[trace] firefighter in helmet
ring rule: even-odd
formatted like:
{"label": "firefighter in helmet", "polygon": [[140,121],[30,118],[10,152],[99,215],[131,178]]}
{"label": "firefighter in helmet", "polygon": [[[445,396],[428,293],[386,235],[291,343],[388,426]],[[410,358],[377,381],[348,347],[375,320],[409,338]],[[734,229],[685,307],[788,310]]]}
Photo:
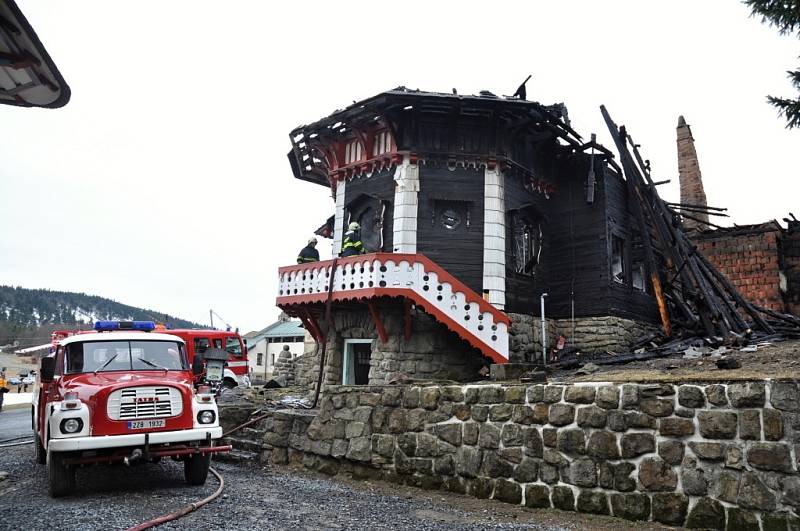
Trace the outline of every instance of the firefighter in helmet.
{"label": "firefighter in helmet", "polygon": [[319,253],[316,248],[317,240],[314,236],[308,240],[308,244],[299,252],[297,259],[297,263],[300,264],[319,261]]}
{"label": "firefighter in helmet", "polygon": [[345,257],[363,254],[366,252],[364,248],[363,243],[361,240],[361,228],[358,222],[351,222],[343,240],[341,256]]}

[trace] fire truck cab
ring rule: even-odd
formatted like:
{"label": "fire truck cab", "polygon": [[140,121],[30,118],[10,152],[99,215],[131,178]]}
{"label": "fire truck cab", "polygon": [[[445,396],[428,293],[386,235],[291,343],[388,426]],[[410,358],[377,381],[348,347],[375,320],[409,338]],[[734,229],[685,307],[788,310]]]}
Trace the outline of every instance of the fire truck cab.
{"label": "fire truck cab", "polygon": [[207,477],[211,454],[230,450],[230,446],[217,446],[214,442],[222,436],[215,399],[209,388],[201,385],[196,391],[184,339],[171,334],[150,332],[156,325],[150,322],[99,321],[95,326],[96,332],[72,335],[57,341],[53,352],[42,360],[33,399],[32,416],[37,462],[48,465],[50,495],[56,497],[68,494],[74,489],[76,468],[97,463],[122,463],[129,465],[146,462],[157,462],[165,456],[183,462],[186,482],[195,485],[203,484]]}

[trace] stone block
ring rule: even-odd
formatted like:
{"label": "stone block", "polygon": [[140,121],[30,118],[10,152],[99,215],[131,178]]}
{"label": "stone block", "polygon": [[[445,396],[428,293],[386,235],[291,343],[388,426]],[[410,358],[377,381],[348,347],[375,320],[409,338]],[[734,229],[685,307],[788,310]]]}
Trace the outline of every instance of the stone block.
{"label": "stone block", "polygon": [[691,419],[695,418],[695,410],[679,407],[675,411],[675,415],[682,418]]}
{"label": "stone block", "polygon": [[505,403],[512,404],[524,404],[526,399],[526,388],[522,386],[510,386],[505,389]]}
{"label": "stone block", "polygon": [[581,490],[578,496],[576,505],[578,513],[579,512],[594,514],[606,515],[610,514],[607,497],[604,492],[595,491]]}
{"label": "stone block", "polygon": [[525,427],[523,430],[523,441],[525,454],[531,457],[542,457],[543,453],[543,441],[537,428],[533,427]]}
{"label": "stone block", "polygon": [[764,406],[765,400],[765,384],[761,382],[749,382],[745,383],[733,383],[728,385],[727,392],[729,400],[732,406],[738,408],[759,408]]}
{"label": "stone block", "polygon": [[724,411],[700,411],[698,414],[700,434],[707,439],[732,439],[736,436],[737,428],[737,414],[732,412]]}
{"label": "stone block", "polygon": [[655,452],[655,436],[649,433],[626,433],[622,435],[620,443],[622,458],[626,459],[649,453]]}
{"label": "stone block", "polygon": [[386,424],[387,432],[398,434],[406,431],[405,415],[405,411],[398,408],[390,411],[387,417]]}
{"label": "stone block", "polygon": [[479,388],[478,395],[478,403],[483,404],[495,404],[502,403],[505,397],[505,393],[502,387],[496,386],[483,386]]}
{"label": "stone block", "polygon": [[641,384],[639,387],[639,394],[640,400],[655,397],[672,396],[676,394],[674,388],[671,384]]}
{"label": "stone block", "polygon": [[707,497],[699,499],[695,505],[689,513],[686,523],[686,527],[692,529],[703,529],[724,530],[725,524],[725,510],[723,505],[719,501]]}
{"label": "stone block", "polygon": [[518,380],[524,373],[536,370],[539,366],[535,364],[527,363],[506,363],[502,364],[494,364],[490,365],[490,379],[496,381],[507,381]]}
{"label": "stone block", "polygon": [[774,408],[784,411],[795,412],[800,411],[800,392],[796,383],[788,382],[772,382],[770,392],[770,402]]}
{"label": "stone block", "polygon": [[353,461],[370,461],[371,457],[371,441],[370,437],[357,437],[351,439],[348,448],[346,455],[346,458]]}
{"label": "stone block", "polygon": [[479,431],[480,428],[478,423],[473,422],[468,422],[463,424],[463,432],[462,443],[466,445],[476,445],[478,441]]}
{"label": "stone block", "polygon": [[495,482],[488,478],[473,478],[467,484],[467,494],[476,498],[483,499],[487,499],[491,496],[495,486]]}
{"label": "stone block", "polygon": [[504,447],[509,448],[507,447],[519,446],[523,444],[523,428],[517,424],[509,423],[502,426],[501,437]]}
{"label": "stone block", "polygon": [[656,419],[652,416],[639,411],[630,411],[625,413],[625,421],[628,429],[633,428],[643,428],[656,429]]}
{"label": "stone block", "polygon": [[471,418],[478,422],[484,422],[488,420],[489,410],[489,405],[471,405]]}
{"label": "stone block", "polygon": [[596,405],[604,409],[617,409],[619,406],[620,397],[619,388],[615,386],[608,385],[606,386],[601,386],[597,388],[596,401],[595,400]]}
{"label": "stone block", "polygon": [[544,393],[545,385],[535,385],[527,388],[527,403],[532,404],[544,401]]}
{"label": "stone block", "polygon": [[398,448],[408,457],[413,457],[416,455],[417,439],[417,434],[413,433],[404,433],[398,435],[396,439]]}
{"label": "stone block", "polygon": [[533,424],[535,420],[534,417],[533,410],[530,406],[522,404],[524,405],[514,405],[511,418],[512,422],[519,424],[528,425]]}
{"label": "stone block", "polygon": [[550,405],[546,403],[538,403],[533,406],[533,422],[537,424],[547,424],[549,420],[549,413]]}
{"label": "stone block", "polygon": [[606,489],[613,489],[614,483],[614,465],[613,465],[606,461],[602,461],[598,463],[599,475],[599,480],[598,482],[600,487]]}
{"label": "stone block", "polygon": [[512,476],[514,468],[512,464],[502,458],[496,453],[492,451],[484,451],[483,460],[481,471],[481,475],[496,478],[508,478]]}
{"label": "stone block", "polygon": [[635,465],[628,462],[622,462],[612,466],[614,476],[613,480],[614,484],[614,489],[621,492],[630,492],[636,490],[636,480],[629,475],[635,470]]}
{"label": "stone block", "polygon": [[529,485],[525,487],[525,506],[531,508],[550,508],[550,495],[549,488],[544,485]]}
{"label": "stone block", "polygon": [[[337,439],[332,442],[330,455],[335,458],[339,459],[345,456],[349,447],[349,441],[344,439]],[[379,445],[377,449],[373,438],[373,453],[377,453],[385,457],[391,457],[394,451],[394,441],[392,437],[391,444],[387,444],[385,440],[383,445]],[[383,451],[384,453],[377,452],[379,450]]]}
{"label": "stone block", "polygon": [[758,469],[763,470],[783,472],[791,472],[793,468],[790,451],[789,447],[785,444],[764,442],[766,443],[756,443],[751,446],[747,452],[747,460],[750,465]]}
{"label": "stone block", "polygon": [[438,437],[446,442],[455,446],[460,446],[462,442],[462,423],[454,423],[440,424],[435,426],[435,432]]}
{"label": "stone block", "polygon": [[689,446],[692,451],[699,459],[709,461],[722,461],[725,456],[725,445],[719,443],[697,442],[690,442]]}
{"label": "stone block", "polygon": [[621,404],[623,408],[631,408],[636,406],[639,402],[639,390],[637,385],[633,384],[622,384]]}
{"label": "stone block", "polygon": [[493,498],[505,502],[515,504],[520,504],[522,501],[522,488],[519,484],[503,479],[496,481]]}
{"label": "stone block", "polygon": [[725,386],[720,384],[715,384],[706,386],[705,391],[706,397],[709,403],[718,406],[727,406],[728,402],[725,391]]}
{"label": "stone block", "polygon": [[590,436],[587,445],[587,455],[599,460],[614,459],[618,459],[620,455],[616,436],[614,433],[606,431],[593,431]]}
{"label": "stone block", "polygon": [[607,422],[608,428],[614,431],[621,432],[627,430],[627,424],[625,418],[625,412],[617,410],[612,410],[607,412]]}
{"label": "stone block", "polygon": [[677,484],[677,475],[667,463],[657,457],[644,458],[639,465],[639,470],[638,474],[639,480],[645,490],[653,492],[668,491],[674,491]]}
{"label": "stone block", "polygon": [[706,478],[705,478],[703,469],[691,468],[684,467],[681,471],[681,476],[684,493],[693,496],[705,496],[708,490]]}
{"label": "stone block", "polygon": [[728,509],[728,520],[726,528],[726,531],[760,531],[760,527],[758,519],[754,513],[733,507]]}
{"label": "stone block", "polygon": [[553,507],[560,510],[567,511],[575,511],[575,500],[573,492],[571,488],[567,486],[556,486],[552,488],[552,494],[551,496]]}
{"label": "stone block", "polygon": [[515,464],[519,464],[523,459],[525,455],[524,451],[522,447],[513,447],[509,448],[504,448],[499,451],[499,455],[504,459],[510,462]]}
{"label": "stone block", "polygon": [[501,431],[499,427],[495,425],[487,423],[482,425],[480,429],[480,433],[478,439],[478,445],[482,448],[494,449],[499,448],[500,438]]}
{"label": "stone block", "polygon": [[416,456],[419,457],[435,457],[439,455],[439,449],[438,440],[434,435],[427,433],[420,433],[417,435]]}
{"label": "stone block", "polygon": [[684,443],[672,440],[668,440],[666,441],[662,441],[658,443],[658,454],[664,461],[671,465],[676,465],[680,464],[684,456]]}
{"label": "stone block", "polygon": [[784,432],[783,417],[780,411],[773,409],[763,409],[763,428],[764,438],[769,441],[777,441],[783,438]]}
{"label": "stone block", "polygon": [[554,448],[557,443],[557,436],[558,430],[554,428],[542,428],[542,439],[544,446]]}
{"label": "stone block", "polygon": [[499,405],[494,405],[489,408],[489,420],[496,422],[503,422],[511,419],[513,411],[513,406],[510,404],[497,404]]}
{"label": "stone block", "polygon": [[677,493],[654,493],[652,499],[652,516],[654,521],[674,526],[682,526],[685,520],[688,508],[689,500],[687,496]]}
{"label": "stone block", "polygon": [[566,404],[562,404],[554,404],[550,406],[549,415],[549,423],[555,426],[565,426],[572,423],[575,417],[575,410],[574,406]]}
{"label": "stone block", "polygon": [[581,429],[573,428],[575,429],[566,429],[558,431],[556,448],[560,451],[569,454],[586,454],[586,443],[584,431]]}
{"label": "stone block", "polygon": [[659,432],[662,436],[677,437],[686,437],[694,434],[694,424],[691,419],[672,417],[668,417],[659,419]]}
{"label": "stone block", "polygon": [[704,407],[706,402],[705,397],[701,388],[696,386],[687,385],[683,385],[678,388],[678,403],[682,406],[688,408],[700,408]]}
{"label": "stone block", "polygon": [[428,413],[425,409],[417,408],[406,411],[406,426],[408,431],[422,431],[428,418]]}
{"label": "stone block", "polygon": [[433,469],[435,474],[441,476],[449,476],[455,474],[455,460],[453,455],[445,455],[434,460],[433,465]]}
{"label": "stone block", "polygon": [[546,385],[544,389],[543,401],[547,403],[553,403],[560,402],[562,399],[564,390],[564,386],[552,385]]}
{"label": "stone block", "polygon": [[[391,457],[394,452],[395,438],[390,435],[378,434],[372,434],[372,451],[384,457]],[[335,457],[341,457],[345,455],[347,450],[346,446],[343,453],[341,453],[341,446],[339,446],[335,456],[332,448],[332,455]],[[342,442],[348,445],[347,441],[341,440],[336,440],[333,447],[337,447],[336,443]]]}
{"label": "stone block", "polygon": [[747,472],[742,475],[736,503],[743,508],[764,511],[773,511],[776,507],[776,500],[775,496],[772,492],[761,480],[755,473]]}
{"label": "stone block", "polygon": [[360,437],[370,435],[369,431],[366,424],[362,422],[352,421],[354,422],[348,422],[345,427],[345,438],[349,439],[355,437]]}
{"label": "stone block", "polygon": [[788,504],[796,508],[800,508],[800,478],[796,477],[788,477],[783,480],[783,486],[781,499],[780,501],[785,504]]}
{"label": "stone block", "polygon": [[542,482],[549,484],[556,484],[559,480],[559,474],[558,469],[556,466],[545,463],[540,465],[540,478]]}
{"label": "stone block", "polygon": [[469,478],[475,478],[479,473],[483,457],[481,450],[473,447],[462,446],[457,451],[455,455],[456,471],[459,475]]}
{"label": "stone block", "polygon": [[381,395],[377,393],[368,393],[367,392],[359,394],[359,406],[369,406],[373,407],[379,405],[381,400]]}
{"label": "stone block", "polygon": [[711,486],[711,494],[720,500],[730,503],[736,503],[736,499],[738,495],[740,481],[738,475],[729,471],[722,471]]}
{"label": "stone block", "polygon": [[534,482],[537,480],[539,472],[539,463],[534,459],[526,457],[514,468],[514,470],[512,478],[521,483],[529,483]]}
{"label": "stone block", "polygon": [[727,468],[740,469],[744,468],[744,457],[742,449],[738,446],[732,445],[726,448],[725,455],[725,465]]}
{"label": "stone block", "polygon": [[464,402],[464,392],[462,386],[446,386],[441,388],[441,399],[446,401],[457,402]]}
{"label": "stone block", "polygon": [[648,415],[655,417],[664,417],[672,415],[674,412],[674,403],[672,399],[665,399],[649,398],[641,401],[639,405],[640,411]]}
{"label": "stone block", "polygon": [[429,410],[434,410],[438,407],[439,403],[440,395],[440,391],[438,387],[424,387],[420,392],[420,407]]}
{"label": "stone block", "polygon": [[575,485],[583,487],[593,487],[597,486],[598,480],[598,472],[596,463],[592,459],[586,458],[578,458],[573,461],[570,466],[570,482]]}
{"label": "stone block", "polygon": [[744,410],[739,412],[739,438],[747,440],[761,440],[761,425],[760,410]]}
{"label": "stone block", "polygon": [[419,387],[408,387],[404,389],[403,396],[402,405],[407,408],[415,408],[419,407],[420,391]]}
{"label": "stone block", "polygon": [[468,404],[476,404],[478,401],[480,387],[469,387],[465,389],[465,396],[464,401]]}
{"label": "stone block", "polygon": [[606,426],[607,418],[607,411],[594,405],[589,406],[579,407],[577,411],[577,425],[583,427],[603,428]]}
{"label": "stone block", "polygon": [[638,493],[631,493],[627,494],[612,494],[610,498],[613,516],[629,520],[640,521],[645,521],[649,520],[651,508],[650,498],[646,494]]}
{"label": "stone block", "polygon": [[594,402],[596,393],[596,387],[585,385],[571,385],[566,388],[565,397],[565,401],[570,403],[585,404],[590,404]]}

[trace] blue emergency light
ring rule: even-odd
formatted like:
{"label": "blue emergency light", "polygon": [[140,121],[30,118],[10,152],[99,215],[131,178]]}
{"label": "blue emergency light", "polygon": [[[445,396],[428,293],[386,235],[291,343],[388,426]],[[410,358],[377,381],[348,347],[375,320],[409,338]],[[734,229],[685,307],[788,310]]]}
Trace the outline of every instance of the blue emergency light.
{"label": "blue emergency light", "polygon": [[154,330],[156,326],[154,322],[150,321],[127,321],[105,320],[95,321],[94,328],[97,332],[108,331],[129,330],[144,331],[150,331]]}

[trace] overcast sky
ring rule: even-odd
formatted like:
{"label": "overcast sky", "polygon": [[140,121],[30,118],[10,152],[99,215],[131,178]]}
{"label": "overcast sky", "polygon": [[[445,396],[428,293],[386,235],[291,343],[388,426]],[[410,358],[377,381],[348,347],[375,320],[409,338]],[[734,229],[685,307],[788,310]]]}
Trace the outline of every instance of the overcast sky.
{"label": "overcast sky", "polygon": [[[594,131],[605,146],[613,145],[597,108],[604,103],[618,124],[625,124],[652,163],[654,178],[674,181],[660,188],[663,198],[678,200],[675,128],[681,113],[692,127],[709,205],[729,207],[732,223],[756,223],[800,213],[800,131],[788,131],[765,100],[767,94],[793,96],[785,71],[797,67],[800,43],[749,17],[747,8],[736,1],[525,2],[485,1],[321,2],[17,0],[73,91],[69,105],[59,110],[0,108],[0,284],[85,292],[207,323],[210,307],[243,332],[266,326],[276,318],[277,267],[292,263],[305,241],[335,210],[328,189],[293,179],[287,159],[289,131],[366,97],[400,85],[431,91],[510,94],[529,73],[528,98],[547,104],[564,101],[575,129],[586,138]],[[330,256],[328,240],[320,243],[322,258]]]}

